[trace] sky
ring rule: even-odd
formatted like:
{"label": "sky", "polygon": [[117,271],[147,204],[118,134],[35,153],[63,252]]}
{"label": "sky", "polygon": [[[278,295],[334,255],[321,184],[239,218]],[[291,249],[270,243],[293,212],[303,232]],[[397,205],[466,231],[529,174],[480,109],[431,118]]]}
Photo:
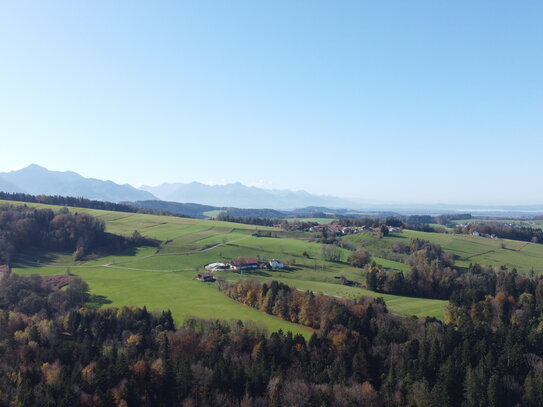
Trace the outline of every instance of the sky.
{"label": "sky", "polygon": [[95,1],[91,2],[0,0],[0,171],[8,171],[36,163],[52,170],[71,170],[86,176],[123,183],[155,185],[165,182],[241,183],[277,189],[291,189],[385,203],[543,204],[541,157],[543,146],[543,1],[340,1]]}

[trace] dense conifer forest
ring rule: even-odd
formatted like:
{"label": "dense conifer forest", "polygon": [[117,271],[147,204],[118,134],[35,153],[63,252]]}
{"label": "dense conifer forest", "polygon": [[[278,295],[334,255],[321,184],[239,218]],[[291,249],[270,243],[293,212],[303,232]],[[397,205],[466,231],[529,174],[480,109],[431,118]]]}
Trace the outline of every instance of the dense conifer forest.
{"label": "dense conifer forest", "polygon": [[283,332],[267,335],[264,329],[251,323],[188,319],[176,330],[170,312],[150,313],[144,308],[126,307],[95,310],[82,307],[87,300],[87,286],[75,278],[65,290],[53,290],[38,276],[5,275],[0,284],[0,405],[81,406],[397,406],[539,406],[543,401],[543,331],[540,320],[542,303],[536,295],[520,290],[516,294],[501,292],[470,303],[449,305],[447,323],[431,319],[420,319],[390,314],[382,300],[364,297],[354,300],[338,299],[299,291],[277,282],[263,284],[250,280],[222,286],[222,290],[237,301],[289,320],[313,327],[316,331],[309,340]]}

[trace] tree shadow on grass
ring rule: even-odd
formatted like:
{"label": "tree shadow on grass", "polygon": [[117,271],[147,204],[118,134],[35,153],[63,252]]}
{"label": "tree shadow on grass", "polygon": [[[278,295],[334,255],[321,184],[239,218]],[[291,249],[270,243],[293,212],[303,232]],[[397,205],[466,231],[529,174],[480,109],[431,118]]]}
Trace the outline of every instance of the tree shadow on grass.
{"label": "tree shadow on grass", "polygon": [[68,254],[66,253],[57,253],[38,248],[28,248],[16,254],[13,264],[14,267],[22,268],[33,267],[39,267],[47,265],[56,261],[60,256],[60,254]]}
{"label": "tree shadow on grass", "polygon": [[86,302],[86,307],[92,309],[96,310],[100,308],[105,305],[111,304],[113,302],[106,297],[107,296],[95,294],[91,294],[87,303]]}
{"label": "tree shadow on grass", "polygon": [[272,275],[268,272],[263,270],[254,270],[252,271],[244,271],[243,275],[258,276],[265,277],[269,277]]}
{"label": "tree shadow on grass", "polygon": [[132,246],[131,247],[120,249],[111,248],[99,250],[87,256],[84,260],[93,260],[101,257],[110,256],[134,256],[138,253],[138,249],[146,247],[144,246],[136,247]]}

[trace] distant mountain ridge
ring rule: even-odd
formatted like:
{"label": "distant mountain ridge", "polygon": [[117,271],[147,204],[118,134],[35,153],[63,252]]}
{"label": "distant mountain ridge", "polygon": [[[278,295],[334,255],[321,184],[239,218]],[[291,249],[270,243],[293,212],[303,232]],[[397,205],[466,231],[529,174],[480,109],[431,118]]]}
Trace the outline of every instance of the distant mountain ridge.
{"label": "distant mountain ridge", "polygon": [[205,205],[221,207],[252,208],[267,208],[279,210],[286,210],[310,206],[335,207],[353,207],[353,203],[338,197],[314,195],[302,190],[298,191],[266,189],[246,186],[238,182],[225,185],[208,185],[197,182],[190,183],[166,183],[156,186],[141,186],[140,189],[148,192],[165,201],[182,202],[193,202]]}
{"label": "distant mountain ridge", "polygon": [[117,184],[111,181],[104,181],[92,178],[86,178],[72,171],[51,171],[36,164],[33,164],[20,170],[0,173],[0,190],[6,192],[22,192],[34,195],[57,195],[79,197],[97,200],[115,202],[125,201],[148,200],[157,199],[151,193],[140,190],[128,184],[122,185]]}
{"label": "distant mountain ridge", "polygon": [[[180,203],[192,202],[201,205],[205,205],[221,208],[239,208],[243,209],[258,208],[268,208],[274,210],[289,210],[311,206],[316,207],[341,208],[352,207],[356,204],[337,197],[314,195],[305,191],[275,190],[247,186],[240,183],[213,186],[195,182],[185,184],[181,183],[166,183],[156,186],[143,186],[138,189],[128,184],[121,185],[113,182],[90,178],[86,178],[72,171],[52,171],[36,164],[32,164],[22,169],[9,172],[0,172],[0,191],[8,192],[25,193],[33,195],[54,195],[80,197],[95,200],[114,202],[154,201],[152,206],[156,207],[161,206],[155,201],[159,200]],[[185,206],[184,210],[193,211],[189,207]]]}
{"label": "distant mountain ridge", "polygon": [[[163,210],[199,217],[205,212],[212,210],[228,210],[232,216],[280,217],[281,213],[274,213],[269,211],[293,212],[290,215],[324,212],[332,212],[339,215],[355,214],[360,212],[369,213],[426,214],[436,215],[446,213],[476,213],[480,216],[513,216],[518,217],[543,214],[543,204],[522,205],[414,204],[383,204],[349,200],[331,196],[314,195],[305,191],[277,190],[252,187],[238,183],[211,186],[197,182],[187,183],[166,183],[156,186],[143,186],[139,189],[127,184],[121,185],[114,182],[84,177],[72,171],[51,171],[35,163],[22,169],[8,172],[0,172],[0,191],[12,193],[23,193],[34,195],[71,196],[116,203],[123,202],[137,202],[139,207]],[[202,208],[197,205],[209,206],[214,208]],[[235,208],[245,210],[238,214]],[[259,210],[255,212],[247,212],[248,209]],[[177,202],[182,205],[170,205]]]}

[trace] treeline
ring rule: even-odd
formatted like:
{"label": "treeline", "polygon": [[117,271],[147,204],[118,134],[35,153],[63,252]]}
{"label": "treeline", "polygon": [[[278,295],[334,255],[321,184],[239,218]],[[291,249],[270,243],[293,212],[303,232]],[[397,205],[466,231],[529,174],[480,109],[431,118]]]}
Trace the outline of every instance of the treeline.
{"label": "treeline", "polygon": [[469,234],[476,232],[483,235],[494,235],[500,238],[537,243],[543,243],[543,229],[526,226],[511,226],[497,223],[493,223],[471,224],[459,229],[462,233]]}
{"label": "treeline", "polygon": [[89,297],[88,292],[88,286],[84,281],[77,277],[73,277],[65,290],[53,290],[42,277],[37,275],[29,276],[20,276],[16,274],[10,274],[0,277],[0,310],[22,314],[30,316],[39,315],[39,318],[49,319],[54,318],[67,312],[72,309],[80,307],[86,303]]}
{"label": "treeline", "polygon": [[25,206],[0,205],[0,263],[10,263],[18,252],[25,248],[34,247],[58,251],[69,251],[74,253],[74,259],[79,260],[97,250],[113,251],[123,249],[131,246],[146,245],[157,245],[157,241],[145,238],[136,232],[131,238],[106,233],[104,222],[100,219],[87,214],[72,214],[65,208],[56,213],[49,209],[38,209]]}
{"label": "treeline", "polygon": [[[0,405],[43,406],[233,406],[253,407],[268,406],[419,406],[540,406],[543,400],[543,331],[540,326],[539,302],[527,291],[515,297],[501,292],[469,305],[451,305],[447,312],[447,322],[390,315],[381,300],[366,298],[344,300],[304,293],[299,298],[296,291],[276,282],[264,285],[249,281],[228,289],[243,303],[257,305],[259,294],[280,305],[288,319],[301,319],[299,308],[305,300],[315,302],[315,315],[308,318],[320,328],[309,340],[279,331],[268,336],[262,328],[250,323],[211,321],[188,318],[180,329],[176,329],[170,312],[150,313],[144,308],[114,308],[95,310],[81,308],[83,297],[76,301],[60,300],[64,305],[49,316],[45,310],[6,307],[6,300],[0,303]],[[54,306],[54,292],[45,290],[32,281],[27,289]],[[1,280],[0,291],[6,280]]]}
{"label": "treeline", "polygon": [[329,330],[333,324],[341,323],[351,327],[357,324],[357,319],[366,312],[374,312],[377,308],[382,312],[386,312],[383,300],[369,297],[362,298],[359,302],[346,299],[338,299],[328,296],[316,296],[311,292],[300,291],[283,283],[276,281],[264,283],[249,279],[250,280],[240,280],[233,284],[223,283],[219,284],[219,288],[224,294],[238,302],[288,321],[317,329]]}
{"label": "treeline", "polygon": [[267,218],[255,217],[247,216],[249,217],[241,216],[234,216],[224,212],[221,212],[216,218],[216,220],[221,221],[237,223],[253,225],[264,226],[273,226],[281,223],[282,221],[281,219]]}
{"label": "treeline", "polygon": [[467,219],[472,219],[472,214],[444,214],[439,216],[423,215],[397,216],[387,217],[371,217],[349,218],[340,218],[337,222],[340,226],[363,227],[361,226],[378,227],[384,225],[396,227],[403,227],[408,229],[429,232],[437,232],[442,233],[447,231],[444,228],[432,226],[431,224],[436,224],[448,227],[456,227],[454,220]]}
{"label": "treeline", "polygon": [[103,201],[92,200],[80,197],[73,197],[42,195],[33,195],[22,193],[10,193],[0,191],[0,200],[17,201],[31,203],[35,203],[84,208],[134,213],[139,213],[161,215],[184,217],[189,217],[189,216],[178,214],[173,214],[167,211],[138,207],[128,204],[107,202]]}
{"label": "treeline", "polygon": [[410,271],[406,276],[402,271],[386,270],[381,266],[374,263],[365,266],[365,276],[367,288],[373,291],[398,295],[449,300],[453,303],[460,305],[470,305],[482,300],[489,295],[494,296],[502,292],[505,296],[519,297],[525,293],[531,295],[539,308],[543,309],[543,278],[539,276],[519,274],[515,269],[509,270],[504,267],[498,269],[488,266],[472,265],[465,271],[460,271],[453,267],[452,257],[436,245],[432,245],[421,241],[412,241],[410,246],[411,254],[406,262],[412,266]]}
{"label": "treeline", "polygon": [[364,226],[373,227],[380,227],[381,225],[385,225],[399,227],[405,226],[403,222],[399,217],[388,217],[384,218],[374,217],[366,217],[348,218],[345,217],[333,222],[341,226],[350,227],[360,227]]}

